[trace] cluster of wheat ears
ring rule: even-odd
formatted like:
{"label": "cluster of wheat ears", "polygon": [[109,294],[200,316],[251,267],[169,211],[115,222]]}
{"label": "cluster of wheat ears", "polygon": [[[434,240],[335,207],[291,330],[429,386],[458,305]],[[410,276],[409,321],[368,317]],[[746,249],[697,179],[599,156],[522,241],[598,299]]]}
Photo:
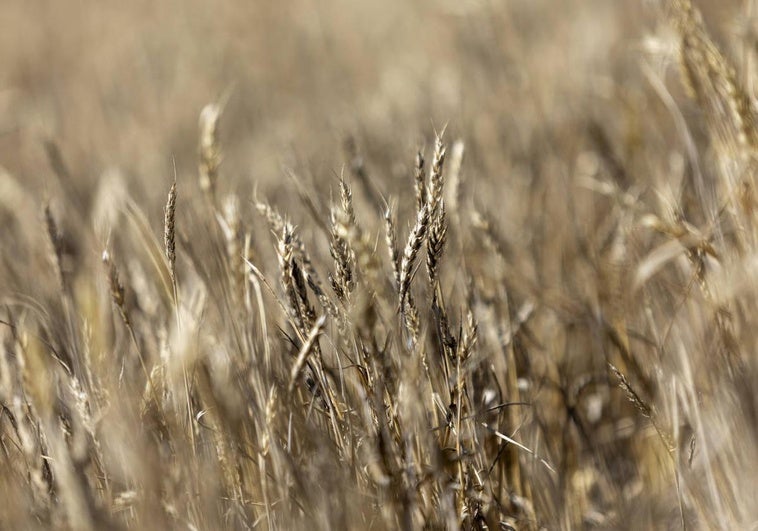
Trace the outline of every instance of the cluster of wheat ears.
{"label": "cluster of wheat ears", "polygon": [[[354,142],[348,145],[348,162],[326,193],[291,173],[289,206],[310,222],[296,225],[274,201],[220,192],[225,189],[219,133],[223,104],[210,104],[200,113],[199,176],[168,179],[161,240],[155,218],[129,197],[118,177],[105,178],[94,195],[90,221],[51,200],[40,209],[36,261],[27,268],[3,256],[7,288],[0,303],[0,526],[4,529],[329,529],[754,528],[758,523],[758,416],[756,343],[758,219],[755,175],[758,140],[753,103],[742,79],[707,33],[700,16],[688,0],[674,0],[666,8],[678,45],[682,77],[699,111],[685,118],[659,76],[646,72],[683,139],[682,179],[652,193],[637,186],[601,126],[588,129],[595,148],[580,183],[604,203],[605,221],[590,241],[577,231],[577,255],[556,261],[585,263],[559,270],[564,286],[546,288],[531,263],[546,259],[548,251],[519,248],[496,213],[479,208],[464,159],[466,142],[436,132],[426,149],[408,149],[407,196],[384,195]],[[28,209],[30,200],[9,174],[1,175],[5,199]],[[47,151],[54,170],[63,181],[70,177],[60,150],[51,142]],[[34,297],[22,292],[29,282],[42,286]]]}

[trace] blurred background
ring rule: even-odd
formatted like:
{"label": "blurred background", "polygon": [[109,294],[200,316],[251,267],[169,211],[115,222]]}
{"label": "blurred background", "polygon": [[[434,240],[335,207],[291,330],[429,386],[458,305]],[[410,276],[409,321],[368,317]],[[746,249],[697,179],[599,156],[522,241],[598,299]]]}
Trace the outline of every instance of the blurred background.
{"label": "blurred background", "polygon": [[[502,185],[504,159],[512,166],[549,140],[567,142],[579,119],[608,118],[603,107],[618,108],[619,98],[632,109],[646,105],[638,64],[642,38],[656,26],[657,2],[610,2],[606,0],[398,1],[297,0],[290,2],[182,1],[5,0],[0,15],[0,164],[38,193],[54,195],[57,185],[45,153],[45,141],[54,140],[73,176],[66,192],[83,198],[104,171],[115,168],[125,173],[136,197],[152,198],[158,181],[162,196],[175,157],[180,180],[190,179],[196,168],[198,114],[205,104],[227,97],[221,128],[225,185],[232,188],[256,181],[266,186],[279,181],[282,164],[304,164],[318,181],[330,181],[341,170],[344,140],[352,135],[369,161],[391,152],[396,165],[384,165],[374,176],[389,190],[412,159],[412,150],[447,125],[450,136],[466,138],[473,170]],[[714,33],[731,31],[742,1],[699,2]],[[622,123],[628,116],[613,116],[608,128],[641,126]]]}

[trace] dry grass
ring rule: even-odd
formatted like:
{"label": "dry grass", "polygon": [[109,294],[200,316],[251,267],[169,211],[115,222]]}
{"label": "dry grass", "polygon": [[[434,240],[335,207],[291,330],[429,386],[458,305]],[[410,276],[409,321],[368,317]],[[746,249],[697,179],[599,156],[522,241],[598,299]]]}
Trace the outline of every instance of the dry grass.
{"label": "dry grass", "polygon": [[115,7],[92,1],[76,8],[11,1],[0,16],[0,58],[8,67],[0,85],[0,385],[0,529],[660,529],[752,529],[758,525],[758,321],[758,203],[755,176],[758,141],[754,103],[757,38],[753,3],[670,0],[635,6],[601,0],[482,2],[294,3],[289,7],[170,1]]}

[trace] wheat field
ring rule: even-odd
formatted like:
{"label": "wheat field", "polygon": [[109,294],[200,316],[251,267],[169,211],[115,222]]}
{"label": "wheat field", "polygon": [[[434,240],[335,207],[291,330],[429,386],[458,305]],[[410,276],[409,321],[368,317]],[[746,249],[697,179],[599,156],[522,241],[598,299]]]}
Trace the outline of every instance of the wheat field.
{"label": "wheat field", "polygon": [[758,57],[758,6],[753,0],[560,0],[321,2],[5,0],[0,7],[0,501],[0,530],[341,529],[758,529],[758,129],[755,104]]}

